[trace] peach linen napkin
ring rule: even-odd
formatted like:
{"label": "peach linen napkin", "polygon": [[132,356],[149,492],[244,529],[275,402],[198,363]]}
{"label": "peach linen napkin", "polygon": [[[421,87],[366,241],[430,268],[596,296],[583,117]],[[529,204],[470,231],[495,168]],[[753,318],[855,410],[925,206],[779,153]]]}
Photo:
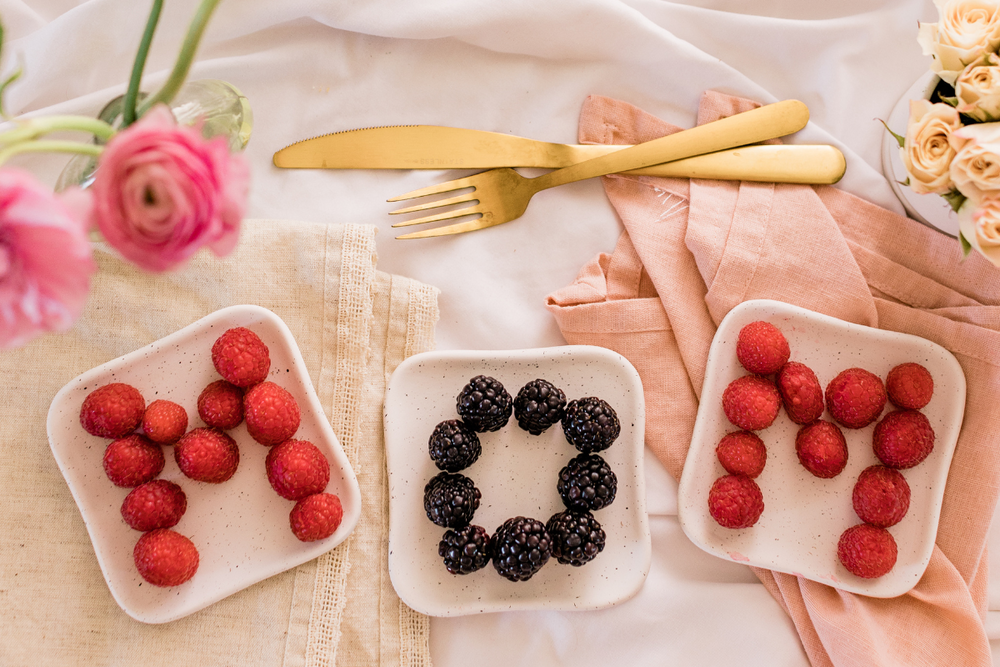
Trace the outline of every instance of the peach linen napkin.
{"label": "peach linen napkin", "polygon": [[[761,581],[793,620],[812,665],[991,665],[991,652],[984,628],[987,605],[987,536],[1000,482],[1000,454],[995,444],[995,398],[1000,390],[1000,274],[977,255],[963,261],[956,240],[831,187],[612,176],[603,178],[606,192],[626,227],[615,249],[583,267],[575,283],[550,295],[547,303],[568,343],[601,345],[619,351],[635,365],[643,381],[647,406],[646,444],[676,479],[680,476],[694,425],[710,344],[719,322],[737,304],[757,297],[779,300],[859,324],[918,335],[946,347],[957,356],[968,382],[966,414],[946,486],[935,549],[925,574],[912,591],[894,599],[868,598],[790,575],[755,568]],[[626,103],[596,96],[588,98],[581,113],[579,140],[585,143],[633,144],[678,130]],[[749,101],[711,92],[704,94],[697,117],[700,124],[759,106]]]}

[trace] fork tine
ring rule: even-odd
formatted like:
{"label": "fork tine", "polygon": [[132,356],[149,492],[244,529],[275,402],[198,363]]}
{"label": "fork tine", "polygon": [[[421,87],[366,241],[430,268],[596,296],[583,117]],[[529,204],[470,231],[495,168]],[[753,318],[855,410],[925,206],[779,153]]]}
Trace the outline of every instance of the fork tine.
{"label": "fork tine", "polygon": [[429,229],[413,232],[395,237],[403,240],[410,239],[429,238],[474,231],[494,226],[507,221],[503,220],[496,220],[491,213],[487,212],[480,218],[460,223]]}
{"label": "fork tine", "polygon": [[394,215],[410,213],[444,207],[451,205],[478,201],[473,192],[445,199],[432,201],[421,204],[390,211],[390,215]]}
{"label": "fork tine", "polygon": [[395,202],[429,195],[446,193],[465,188],[474,186],[473,177],[467,177],[441,183],[416,190],[385,200],[388,202]]}
{"label": "fork tine", "polygon": [[441,213],[411,220],[401,221],[391,225],[393,228],[416,225],[455,219],[468,215],[480,213],[482,209],[478,206],[471,206],[460,209]]}

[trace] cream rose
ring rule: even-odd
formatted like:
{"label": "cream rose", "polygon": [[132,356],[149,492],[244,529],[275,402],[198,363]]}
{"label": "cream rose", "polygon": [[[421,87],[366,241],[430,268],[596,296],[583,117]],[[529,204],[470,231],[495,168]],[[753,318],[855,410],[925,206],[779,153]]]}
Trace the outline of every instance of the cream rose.
{"label": "cream rose", "polygon": [[955,158],[951,161],[950,172],[951,180],[959,191],[977,205],[990,193],[1000,196],[1000,123],[984,123],[965,126],[952,132],[949,138],[949,142],[955,151]]}
{"label": "cream rose", "polygon": [[1000,120],[1000,58],[995,54],[989,54],[984,63],[971,65],[964,69],[955,81],[955,94],[958,100],[957,109],[960,113],[967,115],[982,123]]}
{"label": "cream rose", "polygon": [[909,177],[909,187],[918,194],[944,194],[954,189],[949,167],[956,153],[949,140],[950,134],[962,127],[958,112],[952,106],[942,103],[933,104],[925,99],[910,101],[910,116],[904,144],[901,150],[901,157]]}
{"label": "cream rose", "polygon": [[981,247],[1000,247],[1000,197],[989,196],[984,198],[972,214],[972,219],[975,229],[976,239]]}
{"label": "cream rose", "polygon": [[968,65],[981,61],[987,53],[995,52],[1000,44],[1000,0],[934,0],[939,12],[939,23],[919,24],[918,41],[925,55],[933,56],[931,69],[947,82],[953,84],[961,71]]}

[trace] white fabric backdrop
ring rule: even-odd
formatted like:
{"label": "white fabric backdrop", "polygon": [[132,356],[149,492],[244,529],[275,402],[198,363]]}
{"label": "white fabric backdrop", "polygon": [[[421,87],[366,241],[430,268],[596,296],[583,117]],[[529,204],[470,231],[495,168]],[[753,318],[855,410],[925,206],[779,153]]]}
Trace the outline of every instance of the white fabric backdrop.
{"label": "white fabric backdrop", "polygon": [[[358,127],[422,123],[476,128],[559,142],[575,142],[579,106],[589,93],[623,99],[680,126],[692,126],[700,93],[711,88],[767,102],[795,97],[809,104],[813,120],[794,142],[838,144],[848,157],[848,172],[840,187],[901,213],[880,168],[881,123],[900,96],[929,66],[916,43],[917,22],[937,20],[931,0],[691,0],[682,3],[659,0],[366,0],[230,0],[221,4],[206,34],[191,78],[220,78],[232,82],[250,98],[257,124],[247,152],[254,170],[249,216],[379,225],[379,268],[440,287],[442,316],[437,335],[439,349],[510,349],[558,345],[564,342],[543,305],[546,294],[571,282],[580,266],[614,244],[622,229],[596,180],[538,194],[522,219],[485,232],[431,241],[394,242],[386,198],[455,176],[460,172],[282,171],[271,166],[272,152],[303,137]],[[704,555],[685,538],[676,519],[676,485],[651,455],[647,460],[654,558],[647,584],[633,600],[605,611],[507,613],[432,620],[431,648],[436,665],[529,665],[562,664],[807,665],[792,625],[748,569]],[[8,33],[2,61],[5,72],[19,59],[27,73],[5,98],[9,113],[96,113],[108,99],[123,92],[149,4],[132,0],[0,0],[0,16]],[[149,89],[161,81],[171,65],[196,1],[167,2],[147,69]],[[53,183],[64,160],[31,157],[18,160]],[[1000,610],[1000,562],[994,562],[990,606]],[[994,649],[1000,655],[1000,623],[990,616]]]}

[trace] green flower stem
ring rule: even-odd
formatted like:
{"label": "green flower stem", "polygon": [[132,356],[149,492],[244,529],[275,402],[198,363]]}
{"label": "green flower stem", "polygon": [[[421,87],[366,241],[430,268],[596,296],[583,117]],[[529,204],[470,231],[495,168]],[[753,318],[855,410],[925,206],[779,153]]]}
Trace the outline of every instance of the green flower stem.
{"label": "green flower stem", "polygon": [[149,49],[162,8],[163,0],[154,0],[133,66],[129,83],[123,102],[123,111],[122,128],[127,127],[136,120],[136,106],[141,78],[145,65]]}
{"label": "green flower stem", "polygon": [[115,133],[114,127],[105,122],[97,119],[84,116],[66,115],[54,115],[13,122],[17,126],[0,134],[0,146],[10,145],[32,140],[38,137],[51,132],[66,130],[81,131],[91,134],[101,140],[109,140]]}
{"label": "green flower stem", "polygon": [[163,87],[156,93],[146,98],[137,110],[137,116],[141,117],[145,113],[157,103],[164,103],[169,104],[183,84],[189,72],[198,45],[212,13],[221,0],[202,0],[200,5],[190,25],[177,60],[171,73]]}
{"label": "green flower stem", "polygon": [[27,141],[14,144],[0,150],[0,164],[4,163],[11,157],[18,154],[32,152],[50,152],[73,153],[95,156],[99,156],[103,150],[102,146],[90,143],[56,140],[40,140],[38,141]]}

